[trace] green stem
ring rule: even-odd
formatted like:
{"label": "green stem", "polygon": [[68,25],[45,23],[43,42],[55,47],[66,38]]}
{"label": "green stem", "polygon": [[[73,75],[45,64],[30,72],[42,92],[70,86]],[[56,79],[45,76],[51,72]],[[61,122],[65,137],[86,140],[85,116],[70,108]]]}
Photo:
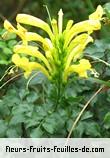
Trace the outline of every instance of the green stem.
{"label": "green stem", "polygon": [[54,110],[55,112],[58,107],[61,95],[61,84],[59,79],[58,82],[56,86],[57,90],[57,97],[55,106],[55,110]]}

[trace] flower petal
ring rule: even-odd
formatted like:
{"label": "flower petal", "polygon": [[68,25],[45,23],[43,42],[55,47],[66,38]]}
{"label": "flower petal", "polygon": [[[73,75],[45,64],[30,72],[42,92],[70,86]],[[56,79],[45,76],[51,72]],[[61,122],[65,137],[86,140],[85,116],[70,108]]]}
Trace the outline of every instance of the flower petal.
{"label": "flower petal", "polygon": [[16,32],[16,30],[8,20],[5,20],[4,23],[4,27],[7,31],[12,32]]}
{"label": "flower petal", "polygon": [[59,34],[62,33],[63,25],[63,12],[61,8],[58,13],[58,24]]}
{"label": "flower petal", "polygon": [[[75,59],[75,60],[80,57],[87,44],[90,42],[94,42],[93,41],[92,37],[88,35],[89,36],[84,36],[87,38],[83,38],[83,40],[79,42],[79,43],[71,52],[71,54],[70,52],[68,56],[68,53],[65,59],[66,63],[65,65],[65,69],[69,69],[68,68],[70,65],[73,59]],[[77,39],[76,40],[77,42]]]}
{"label": "flower petal", "polygon": [[66,28],[63,32],[63,35],[66,36],[67,36],[68,33],[72,26],[74,21],[73,20],[69,20],[67,23]]}
{"label": "flower petal", "polygon": [[43,46],[43,48],[44,46],[46,50],[50,49],[50,45],[48,44],[47,39],[46,41],[43,37],[36,33],[30,32],[26,32],[26,37],[27,41],[34,41],[41,42]]}
{"label": "flower petal", "polygon": [[51,30],[49,25],[47,23],[40,19],[36,17],[26,14],[18,14],[16,18],[16,20],[19,24],[20,23],[26,24],[38,27],[42,29],[47,32],[51,39],[52,41],[53,37],[53,34]]}
{"label": "flower petal", "polygon": [[68,76],[72,73],[74,72],[78,73],[79,77],[82,77],[87,78],[88,77],[87,74],[87,70],[91,70],[89,71],[93,70],[91,69],[91,65],[89,61],[90,60],[82,59],[79,61],[79,64],[73,65],[72,65],[68,68],[64,74],[64,78],[63,78],[65,83],[65,81],[66,81]]}
{"label": "flower petal", "polygon": [[44,67],[40,64],[36,62],[29,62],[28,58],[24,57],[20,57],[18,54],[14,54],[12,57],[12,60],[15,65],[23,69],[25,72],[24,74],[26,78],[31,74],[33,70],[40,70],[42,72],[50,79],[50,77],[48,71],[44,68],[46,67]]}
{"label": "flower petal", "polygon": [[93,41],[92,37],[88,34],[87,33],[83,33],[83,34],[77,36],[72,40],[67,49],[68,55],[77,45],[82,44],[86,43],[84,42],[87,41],[88,38],[89,42],[93,42]]}
{"label": "flower petal", "polygon": [[12,24],[7,20],[5,20],[4,23],[4,28],[8,31],[16,34],[23,40],[23,44],[27,45],[25,44],[27,44],[27,39],[26,41],[25,33],[28,31],[26,29],[19,24],[17,24],[17,26],[18,30],[12,26]]}
{"label": "flower petal", "polygon": [[101,5],[98,5],[98,6],[95,12],[90,15],[89,18],[91,20],[101,20],[102,17],[104,13],[103,7],[102,9]]}
{"label": "flower petal", "polygon": [[54,18],[51,22],[53,32],[55,36],[58,35],[58,29],[57,22]]}
{"label": "flower petal", "polygon": [[44,55],[39,52],[36,47],[32,46],[17,45],[16,45],[14,48],[14,52],[17,53],[21,53],[26,54],[31,56],[36,57],[44,62],[45,66],[49,69],[50,73],[52,71],[50,65],[48,61],[44,56]]}
{"label": "flower petal", "polygon": [[65,37],[64,49],[65,48],[66,48],[70,42],[74,37],[80,33],[86,32],[90,34],[91,33],[95,30],[99,30],[101,27],[100,21],[98,20],[88,20],[81,22],[77,23],[73,26]]}

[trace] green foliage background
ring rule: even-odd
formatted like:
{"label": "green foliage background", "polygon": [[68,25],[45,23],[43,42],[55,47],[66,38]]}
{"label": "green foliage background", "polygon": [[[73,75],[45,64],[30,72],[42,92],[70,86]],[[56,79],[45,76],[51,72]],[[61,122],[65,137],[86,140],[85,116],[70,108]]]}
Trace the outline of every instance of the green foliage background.
{"label": "green foliage background", "polygon": [[[73,123],[81,110],[85,104],[90,98],[99,88],[101,85],[98,80],[94,80],[90,78],[85,80],[81,79],[77,80],[77,78],[71,79],[62,95],[57,109],[55,109],[57,95],[56,88],[52,85],[47,80],[42,74],[40,74],[30,82],[28,90],[26,88],[26,79],[20,76],[12,80],[5,86],[0,90],[0,137],[63,137],[67,137]],[[49,0],[9,0],[0,1],[0,18],[1,24],[0,35],[2,35],[4,31],[3,29],[3,20],[6,18],[12,22],[15,23],[16,14],[21,12],[31,14],[47,21],[49,20],[45,7],[42,5],[47,5],[49,9],[50,13],[52,17],[56,16],[59,9],[62,8],[64,12],[65,20],[72,19],[76,22],[78,21],[87,19],[89,14],[93,12],[97,5],[99,4],[103,5],[109,1],[105,0],[55,0],[57,1]],[[92,101],[82,116],[75,129],[71,136],[72,137],[110,137],[110,90],[108,86],[105,86],[99,94]],[[95,68],[100,74],[100,79],[107,81],[110,79],[110,68],[103,63],[95,59],[98,58],[110,63],[110,24],[108,25],[103,25],[102,30],[94,35],[96,39],[94,44],[89,45],[85,52],[85,56],[90,59],[93,64]],[[11,61],[12,49],[16,42],[16,37],[12,34],[7,40],[3,40],[0,36],[0,76],[2,77],[7,68],[11,65]],[[7,75],[0,83],[1,86],[6,82],[16,75],[18,72],[15,74]],[[88,57],[90,56],[95,58]]]}

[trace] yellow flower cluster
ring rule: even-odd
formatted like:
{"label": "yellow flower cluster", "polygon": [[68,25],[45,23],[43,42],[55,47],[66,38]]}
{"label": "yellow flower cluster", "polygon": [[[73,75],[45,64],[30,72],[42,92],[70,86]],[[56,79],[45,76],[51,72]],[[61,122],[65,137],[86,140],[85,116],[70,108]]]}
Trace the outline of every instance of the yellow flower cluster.
{"label": "yellow flower cluster", "polygon": [[[8,20],[4,20],[4,25],[5,29],[9,32],[16,33],[21,39],[23,44],[19,44],[15,46],[13,50],[14,52],[12,59],[13,63],[24,70],[25,77],[29,76],[33,70],[37,70],[40,71],[46,75],[50,80],[54,80],[58,78],[58,77],[63,81],[61,82],[66,82],[68,77],[73,73],[77,73],[80,77],[88,77],[87,74],[87,70],[93,71],[92,70],[91,65],[88,59],[81,59],[83,54],[83,52],[88,43],[93,42],[93,38],[89,35],[94,32],[93,31],[101,29],[101,25],[100,21],[104,13],[102,7],[99,5],[94,13],[93,13],[89,16],[89,20],[87,20],[74,24],[73,23],[73,19],[68,21],[65,30],[63,27],[63,13],[61,8],[58,14],[58,20],[54,19],[51,21],[51,25],[50,25],[38,18],[25,14],[18,14],[16,18],[17,24],[17,28],[14,28]],[[33,32],[29,32],[20,24],[24,24],[34,26],[39,28],[43,30],[48,34],[48,38],[45,38],[38,34]],[[38,46],[33,46],[30,41],[38,42]],[[30,57],[32,57],[36,58],[36,61],[32,61],[31,62]]]}

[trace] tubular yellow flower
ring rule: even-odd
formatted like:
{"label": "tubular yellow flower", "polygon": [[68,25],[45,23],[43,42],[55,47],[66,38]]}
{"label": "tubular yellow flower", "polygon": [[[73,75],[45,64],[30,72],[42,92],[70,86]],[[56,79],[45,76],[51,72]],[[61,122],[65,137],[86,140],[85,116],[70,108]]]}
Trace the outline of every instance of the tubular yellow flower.
{"label": "tubular yellow flower", "polygon": [[40,64],[36,62],[29,62],[28,58],[24,57],[21,58],[18,54],[14,54],[12,57],[13,64],[14,62],[15,64],[15,65],[23,69],[25,72],[24,74],[26,78],[31,74],[33,70],[40,70],[42,72],[50,79],[50,76],[47,70]]}
{"label": "tubular yellow flower", "polygon": [[4,23],[4,28],[10,32],[15,32],[16,30],[8,20],[5,20]]}
{"label": "tubular yellow flower", "polygon": [[25,34],[25,33],[28,31],[19,24],[17,24],[17,28],[19,29],[15,29],[12,25],[8,20],[5,20],[4,23],[4,27],[7,31],[17,34],[22,40],[24,45],[28,44],[27,43],[27,40]]}
{"label": "tubular yellow flower", "polygon": [[69,32],[72,26],[74,21],[73,20],[69,20],[67,23],[66,28],[63,32],[63,35],[66,36],[67,36],[68,32]]}
{"label": "tubular yellow flower", "polygon": [[87,78],[88,77],[87,74],[87,70],[88,70],[92,71],[90,62],[88,61],[90,60],[82,59],[79,61],[79,64],[73,65],[72,65],[68,68],[64,74],[64,82],[66,82],[67,78],[70,74],[74,72],[78,73],[79,77],[82,77]]}
{"label": "tubular yellow flower", "polygon": [[[74,72],[78,73],[79,77],[88,77],[87,74],[87,70],[91,70],[93,72],[91,68],[91,65],[88,60],[84,59],[80,59],[83,57],[83,52],[86,47],[88,43],[93,42],[93,38],[89,35],[92,33],[97,30],[101,29],[101,22],[100,22],[104,13],[103,8],[99,5],[94,13],[92,13],[89,17],[89,19],[78,23],[74,24],[73,20],[69,20],[64,30],[63,27],[63,12],[61,8],[59,12],[58,13],[58,17],[57,21],[56,19],[51,20],[51,26],[42,20],[33,16],[25,14],[18,14],[16,18],[17,24],[17,29],[12,26],[7,20],[5,20],[4,25],[4,26],[7,31],[16,33],[21,39],[24,43],[20,45],[16,45],[14,48],[14,53],[15,53],[12,58],[12,60],[18,67],[22,68],[25,72],[25,76],[29,75],[33,70],[39,70],[45,74],[49,78],[53,81],[57,83],[60,82],[62,83],[66,81],[70,74]],[[44,38],[40,35],[37,33],[32,32],[28,32],[25,28],[21,26],[21,24],[25,24],[37,27],[45,31],[49,36],[48,38]],[[37,62],[33,62],[29,61],[30,57],[30,56],[34,57],[38,59]],[[37,43],[38,44],[33,46],[31,41],[33,41]],[[21,54],[23,54],[27,57],[20,57]],[[79,64],[75,64],[79,59]]]}
{"label": "tubular yellow flower", "polygon": [[96,20],[85,20],[87,21],[80,22],[74,25],[73,26],[68,33],[68,34],[65,35],[65,39],[64,48],[66,48],[73,38],[80,33],[86,32],[90,34],[91,33],[96,30],[99,30],[101,27],[100,21]]}
{"label": "tubular yellow flower", "polygon": [[66,27],[65,31],[69,31],[70,30],[72,26],[74,21],[73,20],[69,20]]}
{"label": "tubular yellow flower", "polygon": [[34,41],[41,42],[41,43],[47,50],[50,49],[50,45],[49,44],[43,37],[36,33],[30,32],[26,32],[25,36],[26,36],[27,41]]}
{"label": "tubular yellow flower", "polygon": [[25,28],[18,23],[17,24],[17,28],[20,34],[21,32],[25,34],[27,31]]}
{"label": "tubular yellow flower", "polygon": [[47,32],[49,36],[51,39],[52,41],[53,37],[53,34],[51,30],[49,25],[47,23],[40,19],[30,15],[24,14],[18,14],[16,18],[16,20],[19,24],[20,23],[26,24],[38,27],[42,29]]}
{"label": "tubular yellow flower", "polygon": [[82,34],[77,36],[72,40],[67,49],[68,55],[77,45],[82,44],[84,44],[86,40],[87,43],[92,42],[93,42],[93,38],[90,36],[88,35],[90,34],[84,33]]}
{"label": "tubular yellow flower", "polygon": [[63,13],[61,8],[60,11],[58,13],[58,22],[59,34],[62,33],[63,21]]}
{"label": "tubular yellow flower", "polygon": [[54,35],[58,35],[58,31],[57,20],[53,19],[51,22],[52,28]]}
{"label": "tubular yellow flower", "polygon": [[89,17],[90,20],[101,20],[102,17],[104,13],[103,8],[102,9],[101,5],[99,5],[94,13],[92,13]]}
{"label": "tubular yellow flower", "polygon": [[[87,35],[85,36],[83,36],[83,40],[82,41],[80,40],[78,44],[76,46],[70,53],[66,58],[67,61],[65,66],[65,70],[68,69],[68,68],[70,65],[73,59],[76,59],[81,56],[82,53],[86,46],[89,42],[93,42],[93,40],[91,36]],[[76,42],[78,38],[79,37],[77,37]]]}
{"label": "tubular yellow flower", "polygon": [[[43,43],[44,50],[51,50],[53,48],[53,45],[50,39],[47,38],[45,38],[45,42],[48,44],[46,45],[45,43]],[[48,45],[48,46],[47,46]]]}
{"label": "tubular yellow flower", "polygon": [[99,30],[101,28],[100,19],[101,21],[103,14],[104,16],[104,11],[102,7],[99,5],[94,13],[93,13],[89,16],[89,20],[88,20],[81,22],[78,23],[74,25],[73,26],[68,33],[67,33],[65,38],[66,38],[64,46],[66,47],[74,36],[82,32],[88,32],[89,34],[96,30]]}
{"label": "tubular yellow flower", "polygon": [[35,57],[36,57],[42,61],[43,61],[45,65],[51,73],[51,70],[52,72],[49,62],[48,64],[48,60],[42,55],[43,54],[39,52],[36,48],[37,47],[31,46],[17,45],[14,47],[14,52],[16,53],[20,53],[28,55]]}

